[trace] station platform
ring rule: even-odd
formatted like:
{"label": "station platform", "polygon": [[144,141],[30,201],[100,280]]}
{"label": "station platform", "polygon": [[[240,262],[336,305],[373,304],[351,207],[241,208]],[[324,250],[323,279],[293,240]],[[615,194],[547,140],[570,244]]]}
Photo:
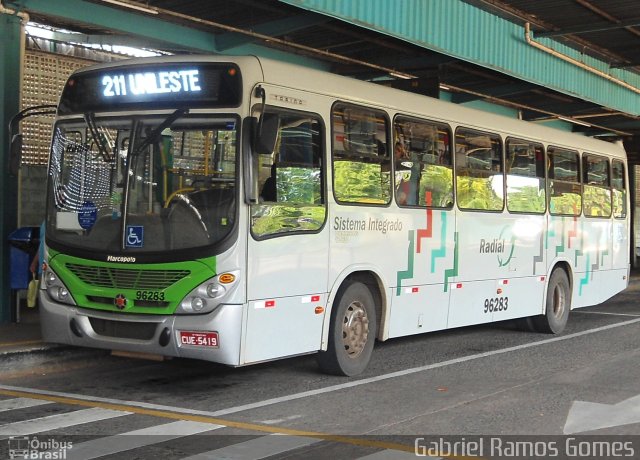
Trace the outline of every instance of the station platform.
{"label": "station platform", "polygon": [[54,344],[48,344],[42,341],[39,317],[38,308],[28,308],[23,305],[20,310],[20,322],[0,324],[0,360],[3,355],[16,353],[27,352],[59,346]]}

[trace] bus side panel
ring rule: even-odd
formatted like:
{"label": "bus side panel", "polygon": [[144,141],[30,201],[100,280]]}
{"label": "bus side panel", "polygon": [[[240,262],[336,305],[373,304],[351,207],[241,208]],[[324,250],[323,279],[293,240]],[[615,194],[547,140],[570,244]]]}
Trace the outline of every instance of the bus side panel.
{"label": "bus side panel", "polygon": [[544,254],[544,235],[545,216],[541,215],[469,212],[461,212],[458,216],[459,251],[462,256],[459,263],[459,273],[455,283],[451,284],[451,306],[448,327],[454,327],[535,315],[541,312],[543,286],[540,279],[546,274]]}
{"label": "bus side panel", "polygon": [[499,321],[540,314],[543,308],[543,296],[546,277],[546,263],[544,247],[545,226],[547,221],[545,215],[523,214],[504,214],[503,225],[500,231],[501,236],[500,240],[504,242],[504,249],[497,257],[499,278],[496,280],[494,304],[494,321]]}
{"label": "bus side panel", "polygon": [[281,357],[317,351],[320,347],[322,327],[324,318],[324,311],[320,314],[315,312],[316,307],[326,305],[326,294],[319,294],[263,299],[249,302],[248,307],[247,330],[244,353],[244,364],[274,359]]}
{"label": "bus side panel", "polygon": [[629,266],[629,230],[628,226],[629,222],[628,218],[625,220],[614,219],[612,226],[612,268],[617,269],[622,269],[626,270]]}
{"label": "bus side panel", "polygon": [[[248,309],[243,356],[246,363],[270,359],[319,350],[321,345],[323,313],[315,313],[315,306],[325,306],[327,279],[327,238],[328,232],[326,228],[318,234],[290,235],[257,241],[250,237],[248,245]],[[319,300],[312,303],[311,298]]]}
{"label": "bus side panel", "polygon": [[407,228],[402,232],[405,237],[404,248],[398,251],[406,257],[398,261],[392,281],[389,332],[390,338],[430,331],[445,329],[448,312],[449,293],[445,287],[444,279],[445,269],[453,267],[453,233],[455,229],[454,215],[451,211],[435,210],[400,209],[398,213],[406,216]]}
{"label": "bus side panel", "polygon": [[615,250],[616,242],[614,237],[612,240],[613,226],[612,220],[596,218],[583,218],[581,222],[578,237],[575,242],[575,275],[573,288],[572,307],[578,308],[601,303],[626,287],[626,267],[622,267],[618,270],[613,270],[615,257],[620,258],[619,249]]}
{"label": "bus side panel", "polygon": [[447,325],[449,302],[448,277],[453,275],[455,260],[454,234],[455,230],[455,212],[437,209],[400,209],[397,213],[404,216],[408,224],[399,237],[404,237],[405,242],[399,242],[399,255],[405,257],[399,260],[392,277],[390,322],[389,336],[395,337],[445,329]]}

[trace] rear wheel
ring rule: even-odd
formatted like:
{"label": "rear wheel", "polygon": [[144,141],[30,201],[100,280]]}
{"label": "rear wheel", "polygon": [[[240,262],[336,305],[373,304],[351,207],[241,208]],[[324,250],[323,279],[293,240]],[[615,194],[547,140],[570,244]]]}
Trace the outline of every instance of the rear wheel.
{"label": "rear wheel", "polygon": [[536,331],[540,332],[558,334],[562,332],[566,326],[571,306],[571,293],[570,284],[566,273],[563,269],[557,268],[552,272],[547,289],[546,306],[545,314],[531,318],[531,321]]}
{"label": "rear wheel", "polygon": [[332,309],[327,351],[319,352],[317,358],[319,366],[324,372],[336,375],[352,376],[362,373],[371,359],[376,333],[376,320],[373,296],[365,284],[358,282],[352,282],[342,289],[335,301]]}

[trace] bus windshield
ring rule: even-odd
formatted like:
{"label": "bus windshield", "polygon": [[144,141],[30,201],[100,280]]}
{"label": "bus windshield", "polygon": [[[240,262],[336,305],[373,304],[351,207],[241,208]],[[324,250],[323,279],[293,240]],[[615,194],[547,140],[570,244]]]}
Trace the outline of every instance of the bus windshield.
{"label": "bus windshield", "polygon": [[238,120],[234,116],[216,117],[190,116],[181,110],[160,116],[96,118],[88,112],[83,119],[59,121],[54,128],[49,175],[47,236],[50,241],[91,254],[153,254],[215,245],[227,237],[235,226],[236,202]]}

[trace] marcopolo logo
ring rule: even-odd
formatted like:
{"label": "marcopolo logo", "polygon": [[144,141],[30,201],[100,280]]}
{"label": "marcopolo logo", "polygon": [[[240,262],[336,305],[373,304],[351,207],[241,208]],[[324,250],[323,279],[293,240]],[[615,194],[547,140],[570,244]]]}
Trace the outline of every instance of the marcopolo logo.
{"label": "marcopolo logo", "polygon": [[126,256],[116,256],[108,255],[107,257],[107,261],[110,262],[115,262],[132,263],[136,262],[136,257]]}
{"label": "marcopolo logo", "polygon": [[73,443],[69,441],[60,441],[51,438],[42,440],[37,437],[21,436],[14,436],[8,438],[9,452],[9,459],[34,459],[32,460],[42,459],[63,460],[67,458],[67,452],[72,449]]}

